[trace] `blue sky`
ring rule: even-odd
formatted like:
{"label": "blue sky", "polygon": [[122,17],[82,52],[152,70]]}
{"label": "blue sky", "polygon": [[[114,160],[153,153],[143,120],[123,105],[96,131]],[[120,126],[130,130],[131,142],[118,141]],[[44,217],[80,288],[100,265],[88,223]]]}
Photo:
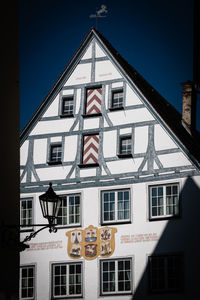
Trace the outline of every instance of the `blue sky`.
{"label": "blue sky", "polygon": [[20,64],[20,129],[23,129],[56,81],[92,26],[95,26],[95,19],[89,18],[102,4],[106,5],[108,10],[107,17],[99,19],[98,30],[129,63],[163,96],[181,112],[182,104],[182,92],[181,83],[192,79],[193,49],[192,35],[193,31],[193,2],[189,0],[170,0],[166,1],[154,0],[117,0],[103,1],[87,0],[83,1],[79,0],[70,1],[66,0],[19,0],[19,42]]}

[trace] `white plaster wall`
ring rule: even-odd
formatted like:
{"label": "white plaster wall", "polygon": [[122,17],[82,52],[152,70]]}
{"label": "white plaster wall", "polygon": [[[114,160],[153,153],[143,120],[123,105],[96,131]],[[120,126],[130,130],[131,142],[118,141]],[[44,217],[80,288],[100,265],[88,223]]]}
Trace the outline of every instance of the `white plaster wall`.
{"label": "white plaster wall", "polygon": [[172,139],[161,126],[162,125],[155,125],[155,129],[154,133],[155,139],[155,148],[157,151],[160,150],[166,149],[177,148],[177,146]]}
{"label": "white plaster wall", "polygon": [[68,95],[73,95],[74,94],[74,90],[72,89],[65,89],[67,90],[62,90],[62,92],[63,96]]}
{"label": "white plaster wall", "polygon": [[145,153],[147,149],[148,143],[148,126],[144,126],[140,127],[136,127],[135,129],[135,133],[134,140],[135,138],[134,148],[134,152],[135,154],[140,153]]}
{"label": "white plaster wall", "polygon": [[126,85],[126,106],[135,105],[143,104],[142,102],[137,95],[133,90],[127,83]]}
{"label": "white plaster wall", "polygon": [[69,136],[65,137],[65,141],[64,154],[64,162],[74,161],[76,156],[77,148],[77,135],[71,135],[73,136]]}
{"label": "white plaster wall", "polygon": [[124,159],[123,162],[123,164],[121,160],[117,161],[109,162],[107,162],[107,165],[112,174],[121,174],[129,172],[133,172],[137,171],[139,167],[142,162],[143,158],[135,158],[133,159]]}
{"label": "white plaster wall", "polygon": [[22,145],[20,148],[20,165],[22,166],[26,164],[28,156],[28,150],[29,142],[27,139]]}
{"label": "white plaster wall", "polygon": [[90,82],[91,78],[91,63],[86,63],[88,64],[78,64],[75,69],[71,75],[68,79],[64,86],[74,85],[77,84],[81,84]]}
{"label": "white plaster wall", "polygon": [[103,137],[103,154],[105,158],[116,156],[117,152],[117,148],[116,150],[117,144],[117,132],[113,130],[114,131],[110,131],[104,132]]}
{"label": "white plaster wall", "polygon": [[59,95],[56,96],[56,97],[47,109],[45,113],[44,112],[43,117],[48,117],[57,116],[58,114],[58,109]]}
{"label": "white plaster wall", "polygon": [[84,121],[84,129],[88,129],[99,128],[99,122],[100,118],[98,117],[94,118],[96,117],[91,117],[93,118],[87,118],[89,119],[85,118]]}
{"label": "white plaster wall", "polygon": [[48,168],[42,168],[36,169],[36,171],[41,181],[42,180],[50,180],[65,179],[71,168],[70,166],[58,166],[60,167]]}
{"label": "white plaster wall", "polygon": [[65,118],[65,119],[46,121],[44,121],[38,122],[31,132],[30,135],[37,135],[53,133],[59,133],[69,131],[72,125],[73,125],[74,119],[72,118]]}
{"label": "white plaster wall", "polygon": [[153,117],[146,108],[141,108],[139,109],[133,109],[121,111],[117,111],[108,113],[108,115],[114,125],[118,125],[134,123],[153,120],[155,119]]}
{"label": "white plaster wall", "polygon": [[78,113],[80,108],[81,100],[81,89],[77,89],[76,105],[75,112],[77,115]]}
{"label": "white plaster wall", "polygon": [[92,58],[92,43],[91,43],[88,48],[87,48],[85,53],[82,58],[83,59],[88,59]]}
{"label": "white plaster wall", "polygon": [[100,61],[95,63],[95,80],[98,81],[110,80],[115,79],[122,78],[121,74],[120,74],[114,66],[111,61]]}
{"label": "white plaster wall", "polygon": [[102,49],[98,44],[96,41],[95,46],[95,56],[96,58],[101,57],[105,57],[106,55],[104,51]]}
{"label": "white plaster wall", "polygon": [[112,83],[112,88],[124,87],[123,86],[123,82],[115,82],[117,83]]}
{"label": "white plaster wall", "polygon": [[34,147],[33,158],[34,164],[42,164],[46,163],[47,159],[47,139],[35,139],[34,142]]}
{"label": "white plaster wall", "polygon": [[80,169],[80,177],[91,177],[96,176],[96,168],[93,168],[89,169]]}
{"label": "white plaster wall", "polygon": [[132,132],[132,128],[130,127],[128,128],[124,128],[120,129],[120,135],[127,134],[131,134]]}
{"label": "white plaster wall", "polygon": [[177,166],[175,167],[191,165],[190,161],[189,161],[183,153],[168,153],[170,154],[158,155],[158,157],[159,159],[163,165],[163,167],[172,167]]}

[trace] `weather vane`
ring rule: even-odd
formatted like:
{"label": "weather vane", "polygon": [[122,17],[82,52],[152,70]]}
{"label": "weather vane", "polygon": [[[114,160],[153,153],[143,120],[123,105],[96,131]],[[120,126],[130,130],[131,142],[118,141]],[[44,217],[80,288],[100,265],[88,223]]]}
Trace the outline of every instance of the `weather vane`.
{"label": "weather vane", "polygon": [[108,13],[107,6],[102,4],[100,9],[95,12],[97,13],[93,14],[92,14],[88,17],[92,18],[96,18],[96,30],[97,28],[98,22],[98,18],[102,18],[106,17],[107,11]]}

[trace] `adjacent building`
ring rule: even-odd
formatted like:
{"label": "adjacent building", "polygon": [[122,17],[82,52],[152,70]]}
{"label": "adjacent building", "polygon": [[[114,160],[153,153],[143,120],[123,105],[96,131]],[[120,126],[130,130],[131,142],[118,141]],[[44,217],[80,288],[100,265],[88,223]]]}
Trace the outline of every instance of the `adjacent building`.
{"label": "adjacent building", "polygon": [[161,294],[163,299],[187,299],[197,292],[198,284],[199,261],[197,245],[199,238],[200,154],[199,135],[195,130],[191,120],[192,82],[183,83],[183,96],[184,104],[182,116],[132,67],[127,63],[98,31],[92,28],[67,66],[64,71],[21,134],[21,224],[26,225],[21,233],[21,239],[36,229],[33,225],[46,223],[40,209],[39,196],[47,190],[50,181],[56,194],[63,198],[57,221],[57,233],[43,231],[28,243],[30,247],[21,253],[20,276],[20,299],[63,299],[82,298],[90,300],[99,299],[158,299]]}

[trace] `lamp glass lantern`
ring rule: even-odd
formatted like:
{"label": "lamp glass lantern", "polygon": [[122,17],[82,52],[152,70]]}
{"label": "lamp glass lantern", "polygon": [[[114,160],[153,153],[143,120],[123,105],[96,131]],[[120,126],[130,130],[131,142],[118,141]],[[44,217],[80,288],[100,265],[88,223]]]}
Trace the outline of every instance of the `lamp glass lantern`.
{"label": "lamp glass lantern", "polygon": [[53,225],[54,222],[58,215],[58,213],[61,203],[61,199],[54,191],[52,187],[52,183],[49,183],[49,187],[47,191],[43,194],[39,196],[40,203],[43,216],[45,218],[48,220],[50,226]]}

